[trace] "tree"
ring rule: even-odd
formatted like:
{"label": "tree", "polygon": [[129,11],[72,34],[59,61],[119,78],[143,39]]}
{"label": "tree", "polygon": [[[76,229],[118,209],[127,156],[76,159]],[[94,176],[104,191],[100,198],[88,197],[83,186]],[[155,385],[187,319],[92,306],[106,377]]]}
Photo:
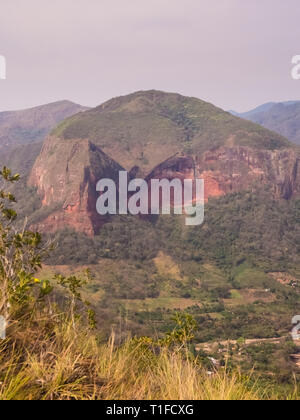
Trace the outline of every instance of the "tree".
{"label": "tree", "polygon": [[27,306],[35,299],[41,299],[51,292],[52,288],[49,281],[41,281],[35,277],[35,274],[41,266],[41,262],[43,257],[47,251],[48,245],[42,246],[42,239],[40,234],[26,230],[26,223],[20,231],[14,222],[18,216],[11,206],[16,201],[14,196],[6,190],[5,186],[9,185],[18,181],[20,177],[18,174],[12,175],[10,170],[4,167],[0,174],[1,179],[4,183],[4,188],[0,190],[0,314],[4,319],[7,327],[16,313],[24,311]]}
{"label": "tree", "polygon": [[87,309],[87,313],[89,325],[91,329],[96,329],[96,324],[95,313],[90,307],[90,302],[84,301],[82,297],[81,292],[82,287],[88,283],[92,278],[92,274],[88,268],[85,272],[85,278],[82,279],[75,276],[74,275],[67,277],[60,275],[61,274],[55,276],[57,283],[67,290],[68,290],[69,294],[70,304],[70,315],[72,323],[74,330],[76,330],[76,324],[75,320],[76,316],[76,303],[83,303]]}

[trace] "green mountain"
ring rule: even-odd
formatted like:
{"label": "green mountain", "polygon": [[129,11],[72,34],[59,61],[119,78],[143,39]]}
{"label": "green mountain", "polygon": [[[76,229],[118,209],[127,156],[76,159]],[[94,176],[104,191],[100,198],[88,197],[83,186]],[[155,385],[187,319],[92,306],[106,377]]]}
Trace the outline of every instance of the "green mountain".
{"label": "green mountain", "polygon": [[[251,122],[245,121],[196,98],[190,98],[179,95],[149,90],[113,99],[96,108],[73,116],[65,120],[53,130],[47,138],[30,174],[28,185],[37,189],[47,216],[34,227],[45,232],[63,229],[69,227],[84,233],[97,234],[99,229],[96,210],[89,212],[89,218],[84,217],[83,210],[88,208],[87,203],[93,202],[97,179],[88,178],[88,172],[98,173],[101,163],[93,153],[100,149],[113,162],[131,172],[145,177],[148,181],[152,178],[185,176],[205,179],[205,198],[218,197],[234,192],[247,190],[258,184],[269,185],[275,195],[289,199],[300,192],[300,173],[298,169],[298,150],[286,139]],[[81,150],[90,150],[92,165],[87,165]],[[90,184],[84,196],[82,186],[86,184],[87,177]],[[74,174],[70,171],[71,163],[74,168]],[[85,223],[77,223],[80,218]],[[49,209],[54,205],[55,211]]]}
{"label": "green mountain", "polygon": [[62,140],[68,140],[76,138],[87,138],[112,157],[128,170],[137,165],[147,172],[176,153],[188,153],[199,154],[205,151],[222,146],[247,146],[254,148],[272,150],[290,147],[289,142],[284,138],[274,133],[267,131],[260,127],[234,117],[230,114],[210,104],[195,98],[185,97],[178,94],[167,93],[158,91],[145,91],[113,99],[94,109],[67,119],[52,131],[51,135]]}

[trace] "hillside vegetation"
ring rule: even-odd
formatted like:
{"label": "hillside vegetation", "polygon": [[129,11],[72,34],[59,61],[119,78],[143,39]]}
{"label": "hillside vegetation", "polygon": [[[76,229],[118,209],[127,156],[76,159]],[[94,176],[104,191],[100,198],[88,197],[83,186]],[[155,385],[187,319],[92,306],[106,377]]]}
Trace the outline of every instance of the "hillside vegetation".
{"label": "hillside vegetation", "polygon": [[162,348],[158,351],[149,345],[129,340],[120,346],[116,346],[113,335],[107,343],[99,344],[99,338],[93,334],[77,328],[76,332],[67,321],[54,324],[50,329],[43,319],[35,318],[35,328],[26,324],[27,332],[22,331],[4,342],[0,342],[0,379],[0,400],[153,400],[260,400],[299,399],[297,387],[286,393],[282,393],[252,377],[224,368],[212,375],[208,374],[198,358],[193,357],[185,345],[178,345],[172,348]]}
{"label": "hillside vegetation", "polygon": [[292,146],[286,139],[259,126],[235,117],[212,105],[198,99],[185,97],[178,94],[173,94],[156,91],[145,91],[113,99],[96,108],[82,114],[67,119],[52,131],[51,135],[66,140],[70,139],[87,138],[102,149],[106,153],[128,170],[137,165],[144,171],[149,171],[164,160],[177,153],[186,153],[199,154],[205,151],[224,145],[232,146],[237,145],[273,150]]}
{"label": "hillside vegetation", "polygon": [[[173,319],[174,327],[159,339],[147,337],[130,338],[116,345],[114,333],[106,343],[99,329],[96,333],[96,319],[89,303],[82,298],[81,288],[90,278],[90,272],[86,271],[86,277],[56,275],[55,280],[37,278],[37,271],[47,250],[42,244],[40,234],[27,231],[18,231],[14,223],[17,215],[12,208],[15,198],[5,190],[1,190],[0,217],[0,311],[5,317],[7,326],[5,338],[0,340],[0,400],[81,400],[118,399],[243,400],[299,398],[297,388],[288,392],[279,394],[273,387],[268,388],[259,380],[240,373],[225,363],[222,368],[209,373],[201,355],[196,353],[190,345],[197,328],[195,320],[188,314],[178,312]],[[1,174],[7,182],[15,182],[20,178],[4,168]],[[65,292],[62,296],[61,287]]]}
{"label": "hillside vegetation", "polygon": [[[171,328],[174,312],[181,310],[193,316],[198,324],[194,342],[199,343],[244,339],[259,339],[290,336],[291,320],[296,313],[300,313],[299,216],[299,200],[284,201],[276,200],[265,191],[259,191],[255,194],[246,192],[227,196],[217,200],[211,200],[206,207],[206,218],[203,227],[187,228],[181,218],[164,216],[147,221],[132,217],[117,217],[112,219],[94,239],[70,231],[58,233],[55,238],[60,245],[48,260],[48,265],[40,274],[46,278],[60,271],[69,276],[74,270],[79,273],[83,266],[89,267],[94,278],[85,289],[85,294],[92,303],[104,332],[109,335],[112,324],[116,329],[117,337],[125,337],[129,332],[139,335],[147,334],[151,336],[164,334]],[[291,339],[287,339],[266,349],[256,346],[257,353],[245,353],[243,359],[247,369],[254,368],[273,381],[292,384],[295,366],[291,361],[291,355],[297,351],[292,344]],[[242,365],[240,360],[235,366]]]}

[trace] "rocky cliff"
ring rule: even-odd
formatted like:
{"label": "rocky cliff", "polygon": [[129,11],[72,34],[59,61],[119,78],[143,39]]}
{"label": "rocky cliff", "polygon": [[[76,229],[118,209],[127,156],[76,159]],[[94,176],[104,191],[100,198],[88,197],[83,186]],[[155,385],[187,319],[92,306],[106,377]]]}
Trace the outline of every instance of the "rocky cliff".
{"label": "rocky cliff", "polygon": [[162,179],[163,178],[171,179],[175,178],[186,179],[200,178],[205,180],[205,197],[207,201],[211,197],[218,197],[230,193],[250,189],[254,189],[261,185],[268,185],[274,194],[279,198],[289,199],[300,193],[300,179],[299,160],[300,156],[299,151],[293,149],[269,151],[254,150],[250,148],[236,146],[238,147],[221,147],[215,150],[205,152],[201,155],[187,156],[176,156],[169,159],[156,167],[146,178],[149,182],[152,178]]}
{"label": "rocky cliff", "polygon": [[45,142],[41,152],[32,170],[28,183],[32,186],[36,186],[42,201],[42,205],[50,214],[33,227],[42,232],[53,232],[67,228],[71,228],[89,235],[94,235],[107,219],[96,214],[96,203],[98,196],[96,192],[96,185],[99,179],[106,177],[117,181],[121,167],[87,139],[73,140],[69,142],[61,142],[50,136]]}

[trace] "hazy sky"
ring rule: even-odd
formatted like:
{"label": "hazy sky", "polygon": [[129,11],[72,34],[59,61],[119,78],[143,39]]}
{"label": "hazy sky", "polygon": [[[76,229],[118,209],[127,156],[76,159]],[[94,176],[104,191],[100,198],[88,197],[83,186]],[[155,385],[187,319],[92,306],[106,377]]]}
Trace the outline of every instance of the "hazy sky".
{"label": "hazy sky", "polygon": [[225,109],[247,110],[264,102],[300,99],[300,82],[291,78],[291,57],[300,53],[300,0],[0,0],[0,54],[7,57],[7,80],[0,80],[0,111],[27,107],[63,99],[69,99],[84,105],[95,106],[110,98],[139,90],[156,89],[177,92],[209,101]]}

